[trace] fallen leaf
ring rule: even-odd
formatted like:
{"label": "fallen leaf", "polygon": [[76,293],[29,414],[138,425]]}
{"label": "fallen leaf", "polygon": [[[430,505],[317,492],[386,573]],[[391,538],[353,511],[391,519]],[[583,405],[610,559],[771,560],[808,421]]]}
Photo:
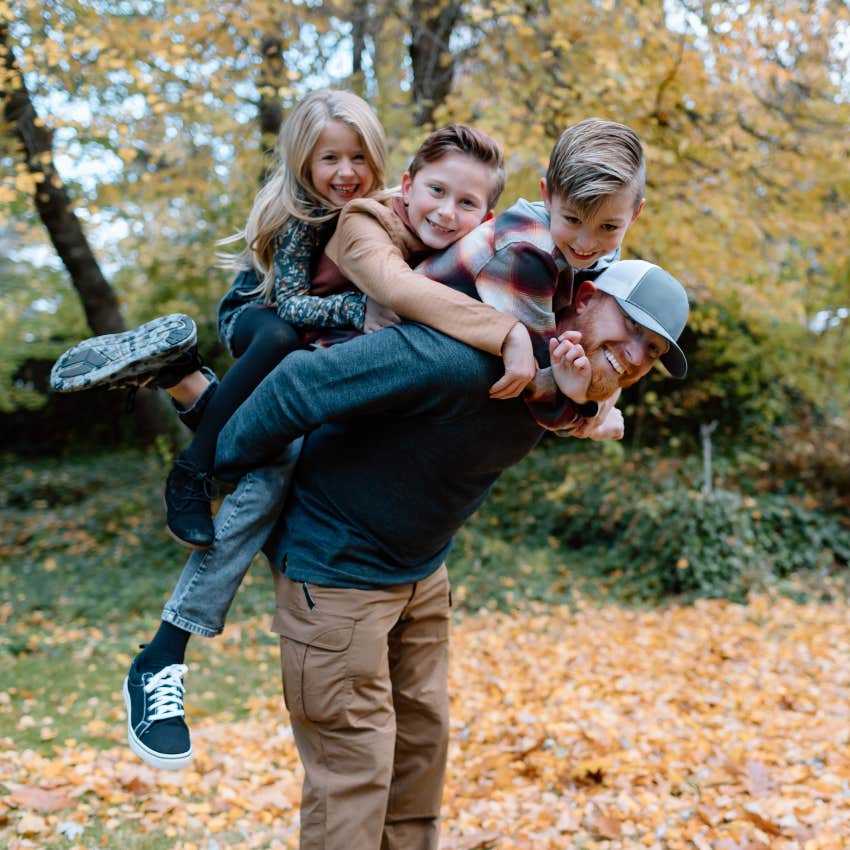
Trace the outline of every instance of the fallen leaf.
{"label": "fallen leaf", "polygon": [[18,808],[49,813],[63,808],[69,805],[69,799],[67,793],[63,790],[46,790],[36,787],[29,787],[23,786],[12,792],[6,800]]}
{"label": "fallen leaf", "polygon": [[600,837],[612,840],[616,840],[622,838],[622,825],[620,821],[614,817],[609,815],[598,816],[593,825],[596,832]]}

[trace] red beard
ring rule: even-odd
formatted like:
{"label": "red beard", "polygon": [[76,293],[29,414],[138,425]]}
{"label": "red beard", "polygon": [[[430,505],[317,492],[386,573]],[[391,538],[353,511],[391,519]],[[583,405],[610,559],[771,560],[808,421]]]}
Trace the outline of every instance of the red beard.
{"label": "red beard", "polygon": [[[588,399],[599,402],[608,398],[619,388],[629,386],[637,381],[639,376],[631,376],[627,366],[623,375],[617,374],[603,352],[606,344],[599,329],[600,322],[597,318],[598,304],[592,304],[590,308],[575,317],[575,330],[582,332],[582,345],[591,364],[591,378],[587,394]],[[615,344],[608,343],[607,347],[616,355],[619,361],[625,365],[624,359]]]}

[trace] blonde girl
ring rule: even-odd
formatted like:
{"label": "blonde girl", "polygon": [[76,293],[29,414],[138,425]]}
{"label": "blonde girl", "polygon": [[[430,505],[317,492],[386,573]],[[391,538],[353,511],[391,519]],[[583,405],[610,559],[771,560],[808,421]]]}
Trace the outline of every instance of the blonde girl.
{"label": "blonde girl", "polygon": [[[296,326],[363,327],[367,296],[349,292],[318,298],[309,295],[312,274],[334,229],[340,209],[349,201],[382,190],[387,156],[385,134],[374,112],[365,101],[350,92],[325,89],[308,94],[293,110],[281,129],[277,148],[278,164],[255,198],[243,232],[221,242],[245,241],[246,249],[237,256],[220,256],[221,265],[240,270],[218,309],[219,335],[236,361],[220,382],[198,364],[195,324],[186,316],[161,317],[123,334],[92,338],[73,347],[58,360],[51,373],[51,385],[58,391],[137,385],[165,389],[184,413],[184,421],[196,431],[190,444],[179,456],[169,474],[165,494],[167,526],[171,535],[190,548],[207,549],[214,541],[210,504],[214,455],[218,433],[237,407],[285,356],[302,345]],[[175,346],[185,345],[185,353],[175,360]]]}

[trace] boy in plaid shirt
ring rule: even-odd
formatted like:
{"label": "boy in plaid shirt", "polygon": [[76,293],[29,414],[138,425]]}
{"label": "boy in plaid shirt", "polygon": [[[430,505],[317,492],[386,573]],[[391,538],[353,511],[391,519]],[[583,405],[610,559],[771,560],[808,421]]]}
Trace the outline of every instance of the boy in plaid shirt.
{"label": "boy in plaid shirt", "polygon": [[[453,246],[419,265],[417,271],[469,294],[476,294],[486,303],[519,319],[529,330],[537,360],[541,365],[549,363],[550,342],[557,334],[557,314],[570,304],[581,280],[593,280],[619,258],[622,239],[643,208],[646,170],[641,142],[632,129],[615,122],[589,118],[566,129],[552,151],[546,176],[541,181],[542,202],[520,200],[494,219],[484,223]],[[583,436],[601,436],[597,430],[605,425],[609,413],[601,414],[594,423],[584,421],[597,413],[595,403],[582,404],[583,395],[576,385],[575,363],[581,366],[581,351],[575,351],[570,365],[561,360],[552,363],[554,381],[545,381],[545,375],[525,392],[535,418],[542,426]],[[623,364],[613,363],[615,370],[622,372]]]}

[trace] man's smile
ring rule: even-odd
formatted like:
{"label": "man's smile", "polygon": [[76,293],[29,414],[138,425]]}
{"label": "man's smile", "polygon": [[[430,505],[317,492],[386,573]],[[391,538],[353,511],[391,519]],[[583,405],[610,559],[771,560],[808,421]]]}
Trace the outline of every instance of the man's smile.
{"label": "man's smile", "polygon": [[603,351],[604,356],[618,375],[623,375],[626,370],[612,351],[608,348],[604,346]]}

